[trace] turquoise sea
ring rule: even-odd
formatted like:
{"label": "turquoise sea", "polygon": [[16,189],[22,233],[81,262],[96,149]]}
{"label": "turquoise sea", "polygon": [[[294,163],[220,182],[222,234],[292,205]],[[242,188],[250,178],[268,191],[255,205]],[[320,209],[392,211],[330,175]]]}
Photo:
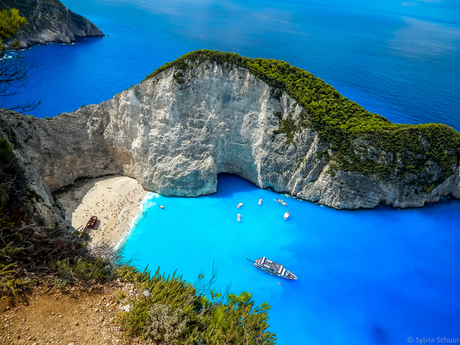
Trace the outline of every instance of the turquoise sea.
{"label": "turquoise sea", "polygon": [[[160,265],[162,270],[171,273],[175,270],[193,283],[201,269],[210,274],[214,262],[220,274],[219,282],[222,292],[230,282],[232,291],[239,292],[249,290],[258,302],[268,301],[272,308],[270,312],[272,329],[278,335],[280,344],[405,344],[408,337],[459,337],[460,303],[458,267],[460,260],[460,237],[458,233],[460,218],[458,201],[447,200],[418,210],[396,210],[386,207],[362,211],[339,211],[282,195],[288,206],[282,206],[273,200],[281,197],[277,193],[260,189],[239,177],[224,174],[219,176],[217,194],[196,198],[163,197],[153,193],[149,194],[144,203],[144,210],[124,247],[125,257],[133,257],[136,266],[155,268]],[[247,258],[255,259],[264,256],[281,263],[298,276],[298,281],[290,281],[275,277],[254,268]],[[283,217],[285,211],[290,211],[290,217],[286,222]],[[241,224],[236,221],[237,213],[241,214]],[[262,205],[258,205],[259,198],[263,199]],[[244,205],[237,210],[240,201]]]}
{"label": "turquoise sea", "polygon": [[[249,290],[258,304],[266,300],[271,304],[270,323],[281,344],[325,344],[390,345],[416,343],[441,343],[445,339],[460,338],[460,201],[447,198],[441,202],[421,209],[400,210],[384,207],[359,211],[339,211],[283,196],[289,206],[283,207],[272,200],[281,196],[273,192],[259,189],[238,176],[219,175],[218,192],[214,195],[196,198],[173,198],[150,194],[137,224],[124,245],[125,257],[135,257],[134,264],[140,267],[160,268],[167,273],[177,271],[193,283],[201,269],[209,273],[214,262],[220,273],[218,284],[224,289],[229,282],[233,291]],[[164,2],[149,0],[64,0],[64,4],[72,10],[89,18],[110,37],[80,39],[72,45],[55,44],[35,47],[18,53],[37,67],[27,85],[2,105],[11,106],[25,100],[42,99],[42,106],[31,115],[43,117],[74,110],[84,104],[98,103],[139,82],[154,69],[192,50],[206,49],[236,52],[244,56],[281,59],[311,72],[337,88],[343,95],[398,123],[414,123],[442,122],[460,131],[460,24],[437,22],[391,14],[338,7],[317,6],[298,1],[259,1],[175,0]],[[254,259],[263,256],[280,262],[300,278],[295,282],[285,281],[256,270],[246,258]],[[282,219],[286,210],[292,214],[288,222]],[[242,223],[236,221],[237,212],[242,214]],[[244,204],[240,210],[235,207],[240,201]],[[158,209],[158,202],[165,206],[165,210]],[[263,205],[256,204],[263,197]]]}

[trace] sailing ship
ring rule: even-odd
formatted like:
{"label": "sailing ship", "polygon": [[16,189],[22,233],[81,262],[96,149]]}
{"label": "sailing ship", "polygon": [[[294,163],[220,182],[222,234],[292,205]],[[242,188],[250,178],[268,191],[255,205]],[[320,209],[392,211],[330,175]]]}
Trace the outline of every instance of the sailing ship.
{"label": "sailing ship", "polygon": [[298,278],[293,273],[285,269],[282,265],[268,259],[264,256],[264,257],[257,259],[255,262],[249,259],[248,260],[254,263],[253,265],[257,268],[258,268],[266,272],[276,276],[292,280],[296,280]]}

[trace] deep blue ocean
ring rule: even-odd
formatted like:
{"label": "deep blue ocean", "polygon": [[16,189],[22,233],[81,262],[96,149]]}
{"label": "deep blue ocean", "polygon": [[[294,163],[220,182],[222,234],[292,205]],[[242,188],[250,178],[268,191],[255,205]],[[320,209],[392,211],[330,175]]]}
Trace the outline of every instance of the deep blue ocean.
{"label": "deep blue ocean", "polygon": [[[420,344],[423,339],[437,343],[444,338],[460,338],[460,201],[448,199],[422,209],[402,210],[380,207],[373,210],[339,211],[282,196],[289,203],[285,208],[273,201],[279,194],[259,189],[236,176],[220,175],[217,194],[196,198],[168,198],[150,194],[138,223],[124,246],[125,257],[135,256],[134,264],[141,268],[148,264],[152,270],[159,266],[166,273],[177,271],[193,283],[201,269],[209,273],[214,262],[221,275],[218,284],[224,289],[229,282],[234,292],[249,290],[258,304],[266,300],[271,304],[270,322],[280,344],[334,345],[339,344],[373,345]],[[29,113],[42,118],[73,110],[85,104],[98,103],[137,83],[158,67],[192,50],[207,49],[235,52],[244,56],[280,59],[307,70],[331,84],[347,97],[395,122],[411,124],[441,122],[460,130],[460,25],[352,9],[311,5],[294,1],[214,0],[198,1],[176,0],[166,2],[141,0],[64,0],[64,5],[92,20],[109,37],[80,39],[72,45],[56,44],[36,47],[19,53],[36,68],[27,85],[3,105],[10,107],[25,100],[42,100],[42,106]],[[295,282],[285,281],[256,270],[246,258],[255,259],[263,256],[280,262],[300,278]],[[292,214],[287,222],[282,217],[286,210]],[[242,213],[242,223],[236,223],[236,213]],[[239,210],[235,209],[239,201],[245,205]],[[157,207],[158,202],[167,207],[163,211]],[[263,205],[256,204],[263,197]]]}

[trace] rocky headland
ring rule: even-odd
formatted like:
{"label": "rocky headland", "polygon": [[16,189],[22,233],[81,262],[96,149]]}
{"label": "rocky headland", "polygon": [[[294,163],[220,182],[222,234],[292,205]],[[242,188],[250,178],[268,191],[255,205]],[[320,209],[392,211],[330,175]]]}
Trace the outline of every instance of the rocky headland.
{"label": "rocky headland", "polygon": [[13,144],[14,152],[22,158],[28,172],[36,182],[37,193],[44,192],[48,186],[52,192],[70,184],[80,177],[95,177],[113,174],[136,178],[144,189],[162,194],[192,197],[216,192],[218,173],[236,174],[260,187],[291,194],[296,197],[339,209],[373,208],[381,204],[401,208],[420,207],[446,196],[460,198],[459,172],[460,134],[447,126],[430,124],[414,126],[393,124],[377,114],[372,114],[342,96],[329,85],[307,72],[280,61],[243,58],[235,54],[205,51],[197,51],[186,55],[154,72],[141,83],[100,104],[84,106],[74,112],[61,114],[51,119],[41,119],[6,111],[0,113],[0,123],[3,137]]}
{"label": "rocky headland", "polygon": [[6,48],[26,48],[36,44],[59,43],[70,43],[74,41],[76,37],[99,36],[103,36],[103,32],[90,21],[82,16],[73,12],[68,9],[58,0],[0,0],[0,9],[8,9],[15,8],[19,10],[19,14],[27,19],[27,23],[20,28],[14,37],[10,38],[3,43]]}

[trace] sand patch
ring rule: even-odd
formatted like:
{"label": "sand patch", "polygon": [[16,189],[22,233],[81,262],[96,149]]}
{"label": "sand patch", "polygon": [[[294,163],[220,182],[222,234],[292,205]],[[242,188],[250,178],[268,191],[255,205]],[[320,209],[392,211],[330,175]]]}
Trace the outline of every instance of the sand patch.
{"label": "sand patch", "polygon": [[78,230],[84,229],[91,216],[96,216],[98,219],[97,229],[89,231],[93,243],[104,241],[109,243],[114,246],[120,243],[126,234],[131,230],[136,216],[141,213],[144,198],[147,193],[136,180],[128,177],[102,177],[104,178],[91,179],[79,181],[74,185],[55,194],[64,207],[73,227]]}

